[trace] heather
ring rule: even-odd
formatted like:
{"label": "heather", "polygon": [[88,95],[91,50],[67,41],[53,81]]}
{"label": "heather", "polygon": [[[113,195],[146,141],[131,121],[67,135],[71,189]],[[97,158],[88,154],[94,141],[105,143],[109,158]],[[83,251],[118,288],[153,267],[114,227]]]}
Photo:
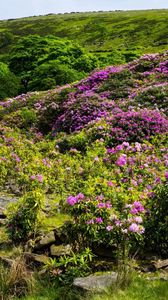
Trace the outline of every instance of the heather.
{"label": "heather", "polygon": [[[8,258],[12,260],[19,256],[22,266],[28,268],[28,278],[32,281],[31,272],[38,272],[37,281],[47,282],[53,287],[71,289],[75,277],[85,277],[94,272],[115,271],[120,275],[118,284],[120,288],[126,287],[131,277],[132,270],[138,270],[141,277],[146,266],[142,266],[144,261],[152,264],[153,258],[167,259],[167,194],[168,172],[168,128],[167,99],[168,51],[157,54],[147,54],[129,63],[95,70],[79,81],[48,90],[23,93],[13,98],[4,99],[0,104],[0,187],[3,195],[11,195],[16,200],[5,209],[6,218],[1,233],[2,250],[8,244]],[[10,289],[16,297],[24,296],[29,283],[24,281],[19,293],[15,292],[16,282],[12,282]],[[45,255],[45,261],[29,264],[30,255]],[[48,244],[44,246],[46,235],[50,237]],[[64,251],[57,255],[54,251],[58,248]],[[12,264],[8,271],[18,266]]]}

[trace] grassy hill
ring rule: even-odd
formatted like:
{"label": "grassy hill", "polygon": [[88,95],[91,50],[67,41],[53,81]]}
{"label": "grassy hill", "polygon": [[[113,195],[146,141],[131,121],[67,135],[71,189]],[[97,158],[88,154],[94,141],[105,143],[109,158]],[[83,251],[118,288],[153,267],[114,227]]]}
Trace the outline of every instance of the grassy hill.
{"label": "grassy hill", "polygon": [[100,12],[56,14],[58,15],[52,14],[44,16],[37,16],[18,19],[0,20],[0,54],[3,54],[9,51],[12,45],[21,37],[31,34],[38,34],[42,36],[51,35],[72,40],[86,47],[89,51],[102,53],[106,52],[109,53],[114,49],[119,49],[119,50],[139,48],[144,52],[155,52],[166,49],[168,48],[168,10],[164,9],[162,10],[130,11]]}
{"label": "grassy hill", "polygon": [[[54,245],[48,244],[44,251],[47,260],[42,267],[48,273],[40,273],[35,286],[29,293],[27,281],[23,282],[22,278],[30,278],[24,275],[20,277],[12,276],[10,282],[6,279],[13,268],[1,268],[0,281],[0,294],[7,299],[17,296],[25,295],[35,293],[35,298],[27,299],[52,299],[56,289],[58,295],[53,299],[81,299],[79,295],[72,296],[73,289],[71,285],[75,277],[89,275],[97,270],[103,272],[102,256],[93,252],[102,246],[105,252],[111,247],[110,270],[116,270],[116,261],[120,262],[118,270],[122,275],[121,267],[125,266],[126,270],[133,270],[131,263],[125,264],[134,253],[140,258],[151,254],[163,258],[167,258],[168,244],[167,212],[168,206],[168,105],[168,50],[162,54],[147,54],[130,63],[94,71],[86,78],[78,82],[42,92],[31,92],[0,102],[0,190],[4,193],[17,195],[20,199],[6,210],[7,220],[2,225],[0,233],[0,254],[10,259],[17,259],[19,267],[22,258],[24,268],[16,274],[25,274],[32,264],[23,262],[26,249],[34,254],[39,239],[47,233],[51,234],[56,229],[63,238],[63,242],[74,247],[72,254],[56,256],[51,252]],[[159,287],[163,296],[161,299],[167,299],[167,286],[161,286],[159,280]],[[142,298],[141,286],[137,283],[138,299]],[[149,290],[144,287],[144,294],[149,293],[149,300],[155,299]],[[126,279],[126,285],[131,279],[128,272],[120,280]],[[37,290],[41,281],[45,289]],[[140,264],[138,265],[138,274],[142,276]],[[51,293],[45,296],[47,285]],[[132,293],[129,286],[124,293]],[[40,270],[33,263],[33,270]],[[66,295],[62,295],[62,284]],[[34,282],[35,275],[29,279]],[[113,300],[111,292],[108,299]],[[12,245],[19,245],[18,250]],[[137,262],[132,265],[137,269]],[[132,280],[133,288],[136,282]],[[147,286],[148,281],[144,278]]]}

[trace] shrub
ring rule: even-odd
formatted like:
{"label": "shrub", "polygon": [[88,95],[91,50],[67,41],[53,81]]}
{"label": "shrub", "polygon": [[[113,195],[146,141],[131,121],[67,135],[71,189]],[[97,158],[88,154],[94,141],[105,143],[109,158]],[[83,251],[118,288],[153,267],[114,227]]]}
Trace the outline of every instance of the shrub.
{"label": "shrub", "polygon": [[8,216],[7,231],[11,240],[16,243],[19,242],[23,242],[27,240],[32,236],[36,234],[38,222],[40,217],[41,210],[44,204],[44,198],[43,194],[38,191],[33,191],[25,194],[15,206],[9,207],[8,214]]}
{"label": "shrub", "polygon": [[152,252],[156,252],[159,255],[163,257],[167,258],[168,248],[168,194],[168,182],[165,182],[165,184],[157,186],[157,187],[152,194],[148,206],[149,211],[149,215],[146,221],[145,243],[146,249]]}
{"label": "shrub", "polygon": [[76,237],[76,241],[80,244],[82,241],[82,244],[92,246],[95,241],[98,245],[102,243],[106,245],[111,245],[118,249],[118,257],[120,254],[122,259],[125,259],[128,254],[130,248],[136,244],[136,247],[142,239],[142,235],[144,232],[144,227],[142,226],[143,220],[143,215],[145,210],[141,202],[137,201],[131,204],[122,205],[118,211],[113,208],[111,201],[105,201],[101,195],[94,198],[90,198],[86,197],[80,192],[77,196],[70,196],[67,198],[67,202],[70,208],[71,213],[74,218],[71,228],[71,233],[74,240],[74,236]]}
{"label": "shrub", "polygon": [[143,109],[138,111],[133,111],[121,112],[111,117],[108,116],[101,121],[96,124],[96,122],[91,123],[86,129],[86,134],[87,132],[89,137],[92,141],[98,138],[102,138],[106,141],[108,145],[116,145],[121,143],[125,141],[130,142],[141,142],[145,140],[148,140],[154,136],[158,134],[163,134],[168,132],[168,121],[165,116],[160,114],[159,112],[154,110]]}
{"label": "shrub", "polygon": [[7,65],[1,62],[0,63],[0,100],[7,98],[5,97],[10,97],[14,96],[18,93],[19,89],[19,80],[9,69]]}

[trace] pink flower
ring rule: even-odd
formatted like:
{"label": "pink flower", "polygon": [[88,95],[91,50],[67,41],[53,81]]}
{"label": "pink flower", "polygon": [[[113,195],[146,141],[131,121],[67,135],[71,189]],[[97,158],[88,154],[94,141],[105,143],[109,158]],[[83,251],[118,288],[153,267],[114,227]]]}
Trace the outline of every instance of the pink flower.
{"label": "pink flower", "polygon": [[77,201],[83,200],[85,197],[82,193],[79,193],[76,197]]}
{"label": "pink flower", "polygon": [[134,216],[134,221],[139,224],[143,222],[142,217],[140,216],[136,216],[135,218]]}
{"label": "pink flower", "polygon": [[110,225],[109,224],[106,228],[107,231],[111,231],[113,228],[114,227]]}
{"label": "pink flower", "polygon": [[89,225],[94,224],[94,220],[92,219],[87,221],[86,220],[86,224],[87,224]]}
{"label": "pink flower", "polygon": [[96,219],[96,223],[102,223],[103,221],[104,220],[100,217],[97,217]]}
{"label": "pink flower", "polygon": [[139,225],[135,224],[137,223],[132,223],[129,227],[129,231],[134,232],[139,232]]}
{"label": "pink flower", "polygon": [[77,201],[76,197],[72,196],[70,196],[67,198],[67,202],[70,206],[74,206],[75,205]]}
{"label": "pink flower", "polygon": [[36,178],[36,176],[35,175],[31,175],[30,178],[31,180],[35,180]]}
{"label": "pink flower", "polygon": [[134,206],[130,211],[131,214],[137,214],[138,212],[138,211]]}
{"label": "pink flower", "polygon": [[138,212],[144,212],[145,210],[142,204],[140,203],[142,202],[136,201],[133,203],[134,208],[137,209]]}
{"label": "pink flower", "polygon": [[107,209],[110,209],[112,206],[109,200],[107,203],[106,201],[106,205],[105,203]]}
{"label": "pink flower", "polygon": [[127,164],[127,156],[124,154],[123,154],[117,159],[116,164],[116,165],[121,167]]}
{"label": "pink flower", "polygon": [[42,174],[38,174],[37,177],[38,180],[41,184],[43,181],[43,175]]}
{"label": "pink flower", "polygon": [[111,187],[115,185],[114,184],[112,181],[108,181],[107,184],[110,188]]}
{"label": "pink flower", "polygon": [[98,203],[97,207],[100,208],[105,208],[106,206],[106,204],[102,202]]}
{"label": "pink flower", "polygon": [[168,182],[168,171],[166,171],[165,174],[165,178]]}

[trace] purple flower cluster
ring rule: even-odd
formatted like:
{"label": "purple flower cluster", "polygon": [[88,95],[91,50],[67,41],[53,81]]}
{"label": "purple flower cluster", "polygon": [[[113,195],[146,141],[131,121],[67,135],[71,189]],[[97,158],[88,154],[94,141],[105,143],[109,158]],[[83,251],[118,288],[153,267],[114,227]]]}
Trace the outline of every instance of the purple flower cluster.
{"label": "purple flower cluster", "polygon": [[79,202],[85,198],[83,194],[81,193],[77,194],[79,195],[73,196],[72,195],[67,198],[67,202],[70,206],[74,206],[75,204]]}

